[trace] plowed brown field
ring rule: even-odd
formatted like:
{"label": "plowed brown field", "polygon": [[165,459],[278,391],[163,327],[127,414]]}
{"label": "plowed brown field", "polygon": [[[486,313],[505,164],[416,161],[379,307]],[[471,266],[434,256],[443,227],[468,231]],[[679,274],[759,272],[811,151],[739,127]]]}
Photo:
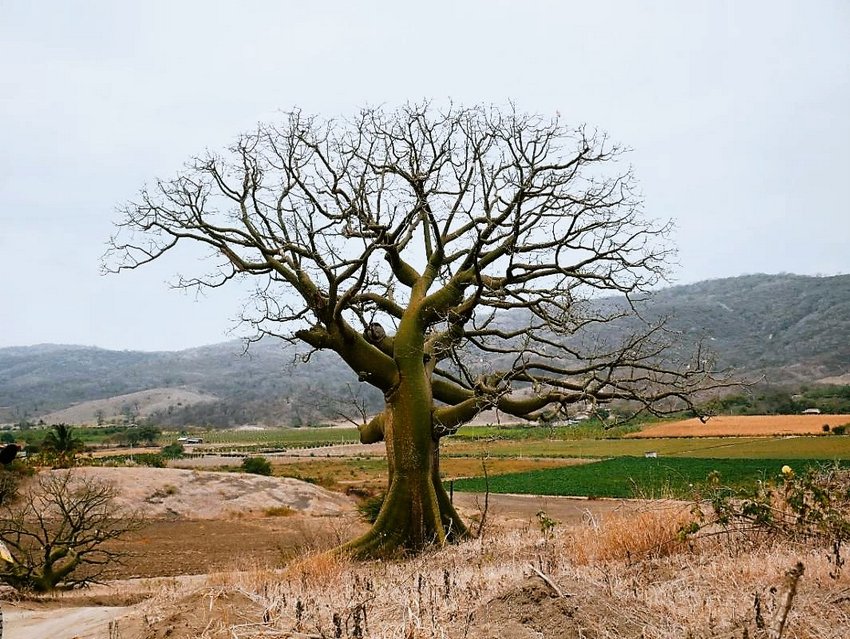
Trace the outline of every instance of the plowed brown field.
{"label": "plowed brown field", "polygon": [[850,424],[850,415],[779,415],[757,416],[716,416],[703,423],[697,418],[655,425],[633,434],[628,437],[715,437],[738,436],[744,437],[786,435],[807,435],[824,434],[823,427],[826,423],[831,428],[839,425]]}

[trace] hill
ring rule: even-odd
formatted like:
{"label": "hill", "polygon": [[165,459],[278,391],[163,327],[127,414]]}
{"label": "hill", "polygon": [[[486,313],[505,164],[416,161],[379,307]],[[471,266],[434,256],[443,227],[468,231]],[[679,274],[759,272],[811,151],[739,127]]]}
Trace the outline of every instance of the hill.
{"label": "hill", "polygon": [[789,275],[749,275],[669,288],[658,292],[646,305],[653,315],[671,317],[670,327],[693,336],[704,334],[722,365],[751,373],[763,374],[770,382],[813,381],[850,372],[850,276],[816,277]]}
{"label": "hill", "polygon": [[224,426],[259,423],[298,425],[337,418],[354,393],[364,394],[364,401],[375,408],[380,397],[361,388],[355,376],[331,353],[315,353],[308,364],[301,364],[296,347],[271,341],[253,345],[248,354],[239,340],[176,352],[113,351],[91,347],[44,345],[0,349],[0,423],[43,419],[47,422],[61,421],[94,423],[99,415],[104,420],[152,416],[160,423],[168,425],[201,424]]}
{"label": "hill", "polygon": [[[132,417],[150,415],[165,425],[202,424],[221,426],[258,423],[298,425],[337,418],[357,393],[371,410],[380,406],[380,395],[363,386],[333,353],[315,353],[308,363],[301,363],[297,348],[282,342],[265,341],[252,346],[246,355],[239,340],[176,352],[113,351],[81,346],[45,345],[0,349],[0,422],[44,418],[73,421],[94,421],[96,415]],[[749,275],[662,289],[641,304],[641,311],[650,318],[669,317],[669,327],[682,332],[687,343],[705,338],[721,364],[772,383],[835,381],[850,373],[850,276],[816,277],[789,275]],[[601,337],[614,340],[628,325],[603,325]],[[596,303],[610,305],[623,303],[609,298]],[[54,413],[74,407],[71,413]]]}

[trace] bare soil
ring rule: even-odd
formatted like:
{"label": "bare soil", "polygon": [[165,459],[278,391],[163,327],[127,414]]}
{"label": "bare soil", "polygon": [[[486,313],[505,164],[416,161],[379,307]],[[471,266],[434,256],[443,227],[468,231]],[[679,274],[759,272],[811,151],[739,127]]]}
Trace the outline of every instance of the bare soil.
{"label": "bare soil", "polygon": [[128,406],[133,406],[140,416],[146,416],[158,411],[164,411],[173,406],[187,406],[215,401],[219,398],[213,395],[202,393],[186,388],[155,388],[123,395],[83,402],[62,410],[53,412],[40,416],[47,424],[66,423],[95,426],[98,422],[98,414],[107,420],[122,416],[122,411]]}
{"label": "bare soil", "polygon": [[107,577],[114,579],[148,578],[206,574],[255,567],[280,568],[295,557],[333,547],[365,531],[367,527],[353,514],[347,517],[319,518],[302,515],[239,520],[200,520],[152,521],[113,547],[127,553],[122,565],[115,565]]}
{"label": "bare soil", "polygon": [[823,435],[823,425],[836,426],[850,423],[850,415],[827,415],[784,415],[762,416],[716,416],[703,423],[697,418],[654,425],[646,428],[639,432],[628,435],[628,437],[644,438],[667,437],[742,437],[796,435]]}
{"label": "bare soil", "polygon": [[135,512],[146,518],[179,519],[228,519],[236,517],[263,516],[269,509],[287,508],[300,513],[316,516],[334,516],[353,511],[354,502],[351,498],[306,482],[284,477],[268,477],[236,472],[230,473],[137,466],[133,467],[83,467],[76,469],[76,473],[111,483],[118,489],[118,506],[129,512]]}

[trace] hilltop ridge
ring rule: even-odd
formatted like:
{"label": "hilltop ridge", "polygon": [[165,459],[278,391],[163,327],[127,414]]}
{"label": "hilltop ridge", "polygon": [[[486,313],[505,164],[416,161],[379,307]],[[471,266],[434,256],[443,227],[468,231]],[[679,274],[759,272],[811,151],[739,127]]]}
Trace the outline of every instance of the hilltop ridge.
{"label": "hilltop ridge", "polygon": [[[62,417],[61,411],[73,406],[73,421],[93,421],[98,410],[102,417],[154,415],[161,423],[176,425],[193,423],[226,426],[254,423],[298,425],[335,418],[355,393],[372,409],[380,407],[381,395],[359,382],[334,353],[315,353],[308,364],[298,362],[300,349],[279,341],[254,343],[246,355],[240,340],[172,352],[116,351],[87,346],[42,344],[35,346],[0,348],[0,423],[47,416]],[[669,317],[669,327],[682,332],[688,342],[705,339],[717,356],[719,365],[774,383],[813,382],[850,374],[850,275],[822,277],[759,274],[699,282],[659,290],[640,306],[647,317]],[[603,326],[602,331],[614,332],[625,327]],[[149,396],[159,404],[150,407],[143,398]],[[622,303],[609,299],[599,303]]]}

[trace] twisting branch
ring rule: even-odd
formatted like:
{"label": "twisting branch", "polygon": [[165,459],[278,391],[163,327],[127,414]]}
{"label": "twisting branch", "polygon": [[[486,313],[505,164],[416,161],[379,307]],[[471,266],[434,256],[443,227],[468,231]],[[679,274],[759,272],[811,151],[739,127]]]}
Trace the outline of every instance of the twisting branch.
{"label": "twisting branch", "polygon": [[[574,402],[592,405],[619,400],[635,409],[659,413],[693,406],[696,391],[731,383],[713,370],[710,357],[677,360],[672,345],[678,338],[661,323],[644,320],[640,311],[646,292],[663,280],[672,252],[666,244],[670,224],[645,217],[630,168],[620,165],[625,150],[596,130],[566,127],[559,119],[482,106],[440,109],[414,104],[395,110],[365,109],[348,121],[324,121],[293,110],[278,124],[257,126],[221,154],[211,153],[193,160],[173,180],[159,181],[126,206],[104,263],[107,272],[138,268],[185,244],[202,244],[220,257],[216,271],[179,280],[179,287],[215,287],[250,274],[258,286],[244,318],[260,336],[274,335],[335,351],[362,380],[390,396],[399,383],[401,353],[395,331],[407,324],[422,332],[424,367],[434,399],[435,437],[451,433],[480,411],[491,407],[525,419],[558,413]],[[362,438],[375,442],[383,436],[379,421],[361,428]]]}

